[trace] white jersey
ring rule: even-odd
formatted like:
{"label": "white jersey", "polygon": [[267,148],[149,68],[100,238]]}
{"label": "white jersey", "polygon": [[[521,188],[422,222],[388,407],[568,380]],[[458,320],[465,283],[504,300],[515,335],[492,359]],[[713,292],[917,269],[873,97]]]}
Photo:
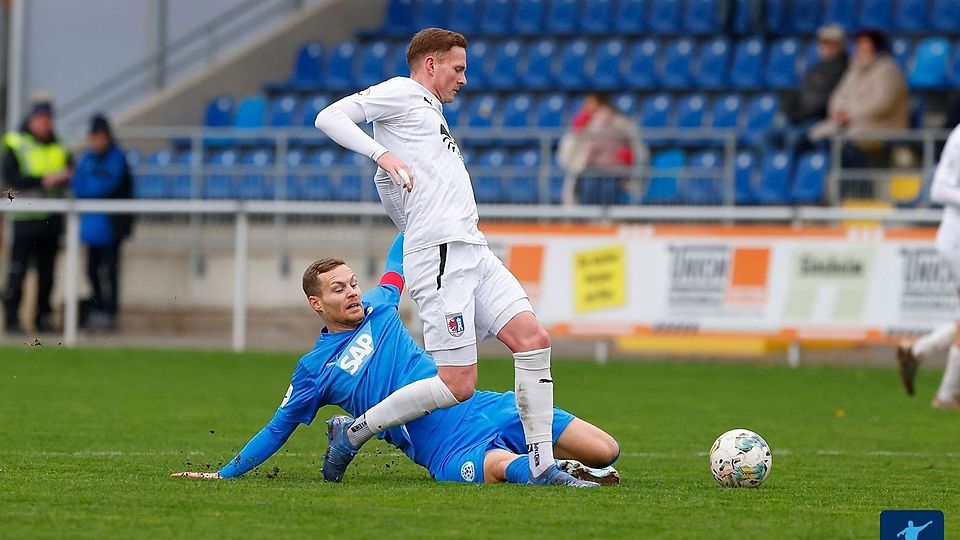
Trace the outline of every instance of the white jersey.
{"label": "white jersey", "polygon": [[[362,108],[365,122],[373,122],[374,140],[406,163],[414,175],[414,188],[410,193],[395,184],[384,170],[378,168],[375,179],[378,192],[388,214],[405,236],[403,252],[408,253],[454,241],[486,245],[485,238],[478,228],[478,214],[471,181],[456,141],[450,133],[440,101],[420,83],[408,77],[396,77],[346,97],[331,106],[356,104]],[[373,152],[372,159],[380,156]]]}
{"label": "white jersey", "polygon": [[938,164],[935,171],[931,188],[931,199],[944,205],[943,214],[936,238],[936,245],[938,250],[945,253],[960,255],[960,125],[949,136],[944,147]]}

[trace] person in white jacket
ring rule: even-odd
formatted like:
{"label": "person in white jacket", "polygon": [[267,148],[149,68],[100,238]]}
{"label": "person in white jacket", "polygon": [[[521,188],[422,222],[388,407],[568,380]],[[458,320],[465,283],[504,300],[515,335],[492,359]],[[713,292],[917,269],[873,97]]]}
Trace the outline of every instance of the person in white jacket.
{"label": "person in white jacket", "polygon": [[[935,172],[930,192],[930,199],[944,207],[935,242],[936,249],[951,269],[955,286],[960,295],[960,126],[956,126],[948,137]],[[949,348],[947,363],[940,386],[932,402],[933,407],[939,409],[960,409],[960,338],[958,334],[959,320],[945,323],[911,343],[906,341],[898,347],[897,356],[900,377],[908,394],[914,395],[916,370],[926,357]]]}

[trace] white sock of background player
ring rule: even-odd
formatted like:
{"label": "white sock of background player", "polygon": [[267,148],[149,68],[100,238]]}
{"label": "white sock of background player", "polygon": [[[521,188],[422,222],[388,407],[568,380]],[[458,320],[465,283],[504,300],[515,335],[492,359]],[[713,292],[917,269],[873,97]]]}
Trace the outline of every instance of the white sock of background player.
{"label": "white sock of background player", "polygon": [[957,337],[957,322],[955,321],[939,326],[927,334],[923,335],[912,344],[911,349],[913,354],[918,360],[922,360],[930,355],[948,349]]}
{"label": "white sock of background player", "polygon": [[533,475],[538,476],[554,463],[552,440],[553,406],[553,383],[550,368],[550,347],[531,351],[514,353],[515,367],[515,390],[517,405],[528,449],[530,468]]}
{"label": "white sock of background player", "polygon": [[459,403],[438,375],[430,378],[416,381],[398,389],[382,401],[369,409],[362,415],[356,418],[347,431],[348,440],[357,449],[377,433],[396,426],[401,425],[426,415],[435,410],[450,407]]}
{"label": "white sock of background player", "polygon": [[960,348],[955,344],[949,347],[948,357],[946,367],[937,394],[937,398],[942,401],[948,401],[960,398]]}

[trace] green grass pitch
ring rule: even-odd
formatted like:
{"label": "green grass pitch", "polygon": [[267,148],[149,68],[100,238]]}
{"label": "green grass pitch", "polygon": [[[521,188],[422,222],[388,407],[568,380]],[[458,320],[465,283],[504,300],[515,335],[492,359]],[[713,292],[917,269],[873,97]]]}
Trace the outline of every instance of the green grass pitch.
{"label": "green grass pitch", "polygon": [[[0,349],[0,538],[47,537],[173,537],[506,538],[876,538],[883,509],[941,509],[945,514],[947,538],[960,533],[960,414],[930,410],[929,401],[940,375],[935,369],[920,372],[918,398],[905,397],[892,369],[857,367],[803,367],[718,363],[622,363],[554,362],[557,404],[611,432],[621,442],[623,453],[617,465],[624,479],[621,487],[585,490],[506,485],[485,486],[437,483],[396,451],[378,442],[365,447],[341,485],[324,485],[318,467],[326,444],[321,421],[335,411],[322,410],[314,427],[301,427],[277,455],[242,480],[194,481],[167,477],[174,471],[216,469],[262,427],[282,398],[298,355],[124,350],[74,350],[47,346]],[[775,453],[772,475],[759,490],[719,488],[709,474],[706,452],[718,433],[742,426],[763,434]],[[493,359],[481,363],[481,388],[512,388],[512,363]]]}

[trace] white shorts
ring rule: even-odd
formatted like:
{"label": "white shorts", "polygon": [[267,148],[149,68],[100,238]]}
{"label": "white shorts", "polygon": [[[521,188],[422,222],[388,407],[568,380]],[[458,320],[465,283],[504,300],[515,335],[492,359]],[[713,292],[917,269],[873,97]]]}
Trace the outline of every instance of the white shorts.
{"label": "white shorts", "polygon": [[[411,295],[419,309],[419,315],[422,323],[425,349],[433,355],[437,365],[470,365],[476,361],[476,342],[496,334],[517,314],[533,310],[525,292],[517,279],[487,246],[460,242],[452,242],[439,246],[420,250],[404,256],[404,273]],[[434,354],[439,352],[466,349],[463,354]]]}

